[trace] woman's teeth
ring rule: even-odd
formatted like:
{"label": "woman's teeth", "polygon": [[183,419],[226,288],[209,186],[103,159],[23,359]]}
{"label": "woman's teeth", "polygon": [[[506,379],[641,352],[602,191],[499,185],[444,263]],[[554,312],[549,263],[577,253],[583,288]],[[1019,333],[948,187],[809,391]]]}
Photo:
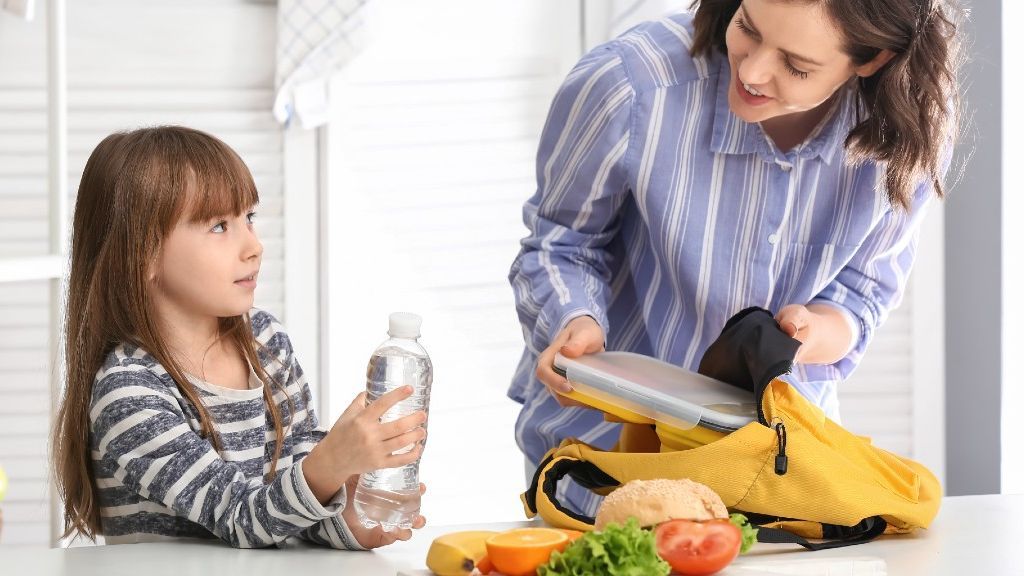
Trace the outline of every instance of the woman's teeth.
{"label": "woman's teeth", "polygon": [[762,94],[745,83],[741,84],[747,92],[755,96],[763,96]]}

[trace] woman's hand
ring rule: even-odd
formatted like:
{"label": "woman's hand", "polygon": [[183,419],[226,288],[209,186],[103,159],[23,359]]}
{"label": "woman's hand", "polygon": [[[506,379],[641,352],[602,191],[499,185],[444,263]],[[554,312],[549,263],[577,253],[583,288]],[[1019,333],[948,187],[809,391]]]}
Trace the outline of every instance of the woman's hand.
{"label": "woman's hand", "polygon": [[[409,540],[412,535],[411,529],[398,529],[392,532],[387,532],[378,526],[371,529],[363,526],[358,520],[353,503],[353,499],[358,483],[359,475],[353,475],[346,480],[347,498],[346,507],[342,513],[342,517],[352,533],[361,546],[370,549],[385,546],[393,543],[398,540]],[[425,524],[425,518],[418,514],[412,524],[413,529],[422,528]],[[426,487],[421,482],[420,487],[420,498],[424,494]]]}
{"label": "woman's hand", "polygon": [[563,406],[584,406],[584,404],[565,397],[556,392],[566,393],[571,392],[572,388],[565,377],[558,375],[553,369],[555,355],[560,352],[564,356],[568,358],[575,358],[585,354],[603,351],[605,336],[602,329],[595,319],[589,316],[580,316],[570,321],[549,346],[539,356],[536,374],[539,379],[553,394],[558,403]]}
{"label": "woman's hand", "polygon": [[823,304],[811,304],[807,306],[796,304],[784,306],[774,317],[786,334],[802,343],[795,356],[795,361],[810,364],[832,364],[843,358],[853,346],[853,332],[843,312],[836,307]]}
{"label": "woman's hand", "polygon": [[[358,395],[336,422],[332,428],[303,461],[303,473],[308,485],[321,503],[327,503],[350,476],[377,469],[400,467],[418,460],[422,452],[426,431],[422,426],[427,418],[425,411],[418,411],[393,421],[384,423],[379,420],[391,407],[410,396],[413,391],[412,386],[402,386],[383,395],[367,406],[365,392]],[[395,454],[398,450],[411,445],[412,449],[407,452]]]}

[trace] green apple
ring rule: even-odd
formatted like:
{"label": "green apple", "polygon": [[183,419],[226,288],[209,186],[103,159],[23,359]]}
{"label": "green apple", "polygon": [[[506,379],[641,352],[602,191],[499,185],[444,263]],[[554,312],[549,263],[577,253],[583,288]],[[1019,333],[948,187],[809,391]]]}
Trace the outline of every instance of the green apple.
{"label": "green apple", "polygon": [[8,480],[6,475],[2,467],[0,467],[0,502],[2,502],[6,494],[8,484]]}

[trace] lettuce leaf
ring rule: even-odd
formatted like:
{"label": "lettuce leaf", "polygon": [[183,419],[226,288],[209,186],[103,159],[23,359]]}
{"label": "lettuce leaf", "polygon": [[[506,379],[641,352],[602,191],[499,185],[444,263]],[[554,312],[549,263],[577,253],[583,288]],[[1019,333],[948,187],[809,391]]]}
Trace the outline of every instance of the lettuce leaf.
{"label": "lettuce leaf", "polygon": [[650,531],[642,529],[635,518],[630,518],[625,525],[610,523],[602,530],[585,533],[571,544],[562,552],[553,552],[547,564],[538,568],[537,576],[582,576],[586,575],[631,576],[664,576],[670,573],[670,566],[658,556],[654,534]]}
{"label": "lettuce leaf", "polygon": [[750,524],[748,520],[743,514],[733,513],[729,517],[730,522],[737,526],[741,530],[742,540],[740,554],[746,554],[757,540],[758,529]]}

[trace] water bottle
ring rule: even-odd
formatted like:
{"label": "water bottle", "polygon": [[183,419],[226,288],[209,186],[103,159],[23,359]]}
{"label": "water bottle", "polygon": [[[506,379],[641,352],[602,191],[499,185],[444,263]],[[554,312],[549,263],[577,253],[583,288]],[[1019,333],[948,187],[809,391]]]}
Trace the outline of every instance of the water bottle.
{"label": "water bottle", "polygon": [[[422,320],[419,315],[408,313],[394,313],[389,316],[389,338],[373,352],[367,367],[367,403],[374,401],[382,395],[401,386],[412,385],[413,394],[389,409],[380,420],[384,422],[391,421],[420,410],[427,410],[432,379],[432,366],[428,354],[418,342]],[[419,460],[398,468],[386,468],[362,474],[353,498],[355,509],[361,524],[369,529],[380,525],[386,532],[399,528],[410,528],[420,509],[419,476]],[[398,454],[413,450],[413,444],[394,452]]]}

